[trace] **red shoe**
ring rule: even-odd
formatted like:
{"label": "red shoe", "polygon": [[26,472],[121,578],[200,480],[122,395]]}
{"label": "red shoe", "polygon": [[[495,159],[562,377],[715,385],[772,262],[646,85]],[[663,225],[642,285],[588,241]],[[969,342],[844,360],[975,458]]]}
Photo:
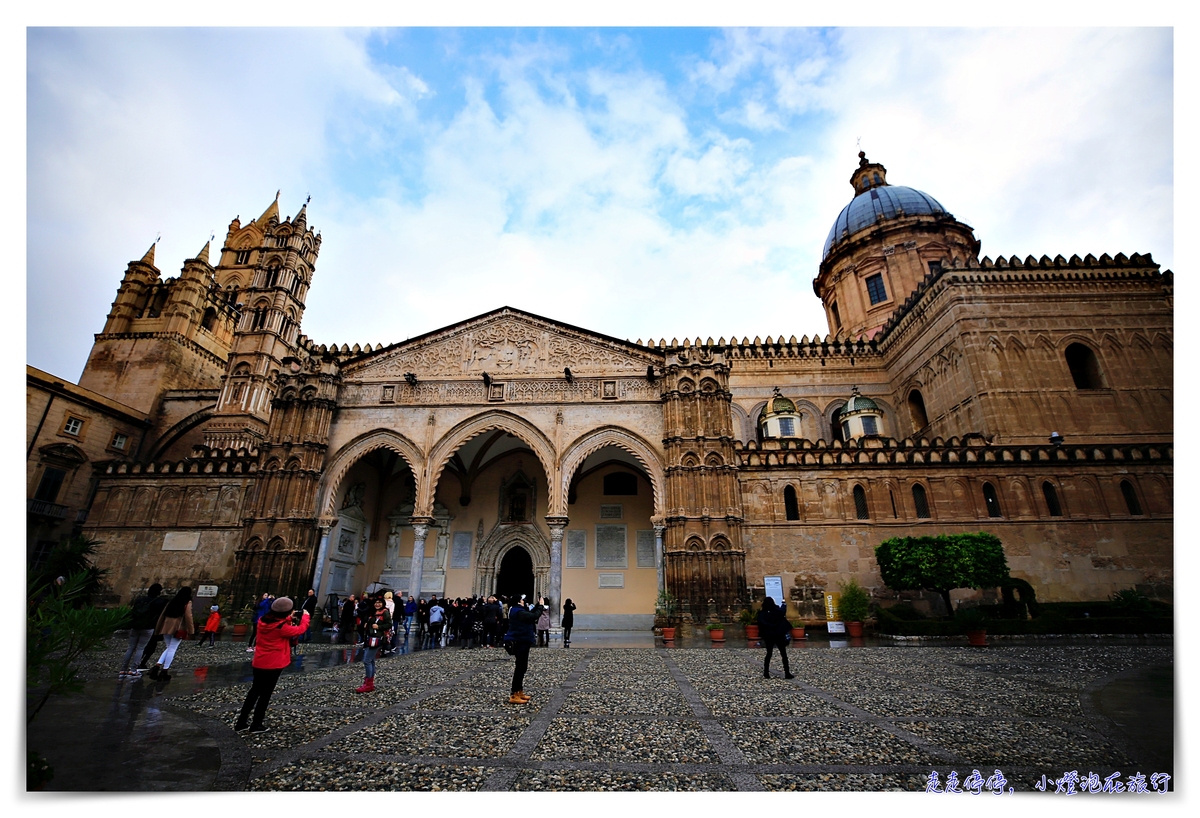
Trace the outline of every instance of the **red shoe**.
{"label": "red shoe", "polygon": [[356,689],[355,693],[365,693],[374,692],[375,688],[374,684],[373,677],[365,679],[362,685]]}

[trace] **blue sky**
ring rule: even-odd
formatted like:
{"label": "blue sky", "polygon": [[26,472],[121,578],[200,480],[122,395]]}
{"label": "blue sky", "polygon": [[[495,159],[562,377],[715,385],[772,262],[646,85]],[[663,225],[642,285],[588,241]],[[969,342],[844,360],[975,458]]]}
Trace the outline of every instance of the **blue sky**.
{"label": "blue sky", "polygon": [[30,29],[27,39],[27,362],[76,380],[129,260],[139,258],[160,231],[157,265],[169,277],[215,233],[219,244],[233,216],[257,217],[281,188],[281,209],[293,214],[310,193],[309,223],[322,232],[323,244],[303,326],[318,343],[393,343],[506,304],[627,339],[824,334],[828,327],[811,285],[830,224],[852,195],[848,181],[859,147],[888,167],[890,182],[922,189],[975,229],[987,256],[1150,252],[1165,268],[1173,265],[1173,36],[1170,29],[674,28],[164,29]]}

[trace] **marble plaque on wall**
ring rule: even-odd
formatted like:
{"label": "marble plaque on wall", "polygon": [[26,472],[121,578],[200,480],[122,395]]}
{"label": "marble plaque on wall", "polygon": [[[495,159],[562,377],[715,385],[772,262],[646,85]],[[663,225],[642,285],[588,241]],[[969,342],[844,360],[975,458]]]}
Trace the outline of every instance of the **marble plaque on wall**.
{"label": "marble plaque on wall", "polygon": [[162,550],[167,551],[194,551],[198,549],[200,536],[200,532],[169,532],[165,534],[163,543]]}
{"label": "marble plaque on wall", "polygon": [[602,504],[600,507],[600,519],[622,519],[623,515],[623,509],[622,504]]}
{"label": "marble plaque on wall", "polygon": [[624,588],[624,573],[602,573],[598,575],[598,587],[602,589],[617,588]]}
{"label": "marble plaque on wall", "polygon": [[654,529],[649,530],[640,530],[636,531],[636,559],[638,568],[656,568],[655,551],[655,542]]}
{"label": "marble plaque on wall", "polygon": [[460,531],[454,533],[452,546],[450,568],[470,568],[471,562],[472,532],[464,532]]}
{"label": "marble plaque on wall", "polygon": [[586,568],[586,530],[567,530],[566,535],[566,551],[564,567],[569,568]]}
{"label": "marble plaque on wall", "polygon": [[627,568],[627,554],[626,525],[596,525],[595,568]]}

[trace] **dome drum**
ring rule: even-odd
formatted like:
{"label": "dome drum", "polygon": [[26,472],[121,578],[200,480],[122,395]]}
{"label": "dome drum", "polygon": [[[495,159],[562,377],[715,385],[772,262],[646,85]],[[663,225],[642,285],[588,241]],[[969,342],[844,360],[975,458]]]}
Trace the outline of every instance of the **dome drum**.
{"label": "dome drum", "polygon": [[800,425],[802,416],[792,401],[781,394],[777,386],[772,397],[763,408],[758,419],[758,428],[760,439],[773,438],[788,438],[800,436]]}
{"label": "dome drum", "polygon": [[848,441],[857,439],[867,436],[874,436],[882,433],[882,420],[883,412],[875,401],[860,394],[858,388],[854,386],[850,397],[838,417],[842,427],[843,439]]}

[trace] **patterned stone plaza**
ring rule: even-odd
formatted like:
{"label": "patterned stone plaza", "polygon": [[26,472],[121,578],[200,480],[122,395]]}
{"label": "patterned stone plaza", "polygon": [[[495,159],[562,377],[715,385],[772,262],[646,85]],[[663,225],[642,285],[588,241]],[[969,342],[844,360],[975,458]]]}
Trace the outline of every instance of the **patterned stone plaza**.
{"label": "patterned stone plaza", "polygon": [[[167,721],[191,730],[189,746],[212,745],[210,782],[200,775],[189,788],[244,790],[699,790],[703,791],[922,790],[931,769],[964,780],[977,768],[985,779],[999,769],[1016,792],[1076,769],[1081,777],[1173,772],[1170,743],[1158,748],[1133,740],[1094,707],[1100,691],[1115,677],[1158,666],[1169,674],[1173,657],[1169,644],[1083,644],[1007,647],[859,647],[832,649],[821,643],[790,651],[795,680],[784,680],[776,658],[772,680],[761,677],[762,652],[741,641],[723,649],[535,648],[525,689],[533,701],[524,707],[506,704],[513,660],[500,650],[431,650],[380,660],[375,694],[355,695],[363,670],[334,645],[308,645],[303,662],[327,665],[284,674],[271,704],[266,735],[235,734],[231,725],[247,687],[248,657],[240,643],[182,649],[171,683],[119,682],[107,672],[118,645],[92,665],[88,696],[106,696],[114,709],[123,698],[141,701],[125,733],[130,744],[179,745]],[[58,780],[51,789],[133,789],[100,785]],[[138,739],[151,719],[156,729],[149,739]],[[44,745],[38,748],[54,763],[54,753]]]}

